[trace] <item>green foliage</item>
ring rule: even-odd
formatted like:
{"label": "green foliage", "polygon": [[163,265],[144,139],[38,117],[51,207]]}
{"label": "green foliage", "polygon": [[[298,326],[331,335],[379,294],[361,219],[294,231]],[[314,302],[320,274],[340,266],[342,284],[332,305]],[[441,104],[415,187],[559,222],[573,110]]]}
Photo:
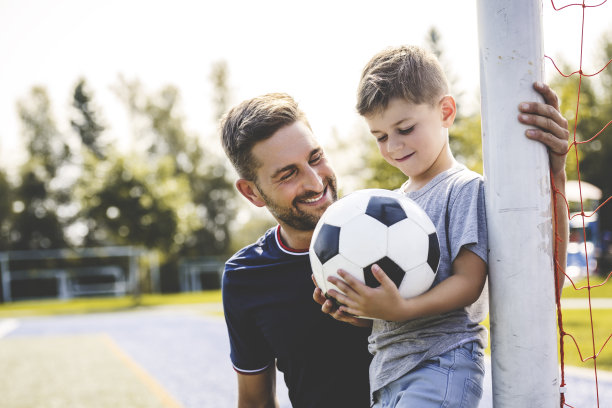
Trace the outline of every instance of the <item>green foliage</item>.
{"label": "green foliage", "polygon": [[30,158],[19,170],[20,182],[11,194],[13,202],[11,206],[18,210],[11,216],[8,248],[15,250],[56,248],[66,246],[66,241],[61,218],[57,215],[61,207],[70,201],[69,188],[63,182],[62,171],[68,167],[71,154],[64,137],[57,129],[51,111],[51,103],[44,88],[34,87],[26,98],[18,102],[18,111],[22,123],[25,142]]}
{"label": "green foliage", "polygon": [[73,96],[73,107],[76,109],[77,117],[70,121],[73,128],[80,136],[82,144],[87,147],[95,154],[98,159],[105,159],[100,144],[100,136],[105,128],[99,122],[97,118],[97,114],[90,105],[91,103],[91,97],[86,87],[86,83],[85,79],[80,79],[75,88]]}
{"label": "green foliage", "polygon": [[[105,127],[100,120],[100,113],[84,78],[80,79],[74,87],[70,125],[78,137],[70,139],[59,131],[53,118],[51,103],[44,88],[34,87],[28,96],[17,103],[29,160],[19,169],[17,184],[10,183],[4,173],[0,171],[0,250],[57,248],[71,246],[124,245],[143,246],[160,254],[162,277],[166,270],[175,275],[180,257],[227,255],[230,239],[229,226],[236,209],[233,185],[226,176],[227,170],[224,160],[206,147],[203,138],[185,131],[185,120],[180,111],[180,95],[176,88],[168,86],[154,93],[147,93],[138,81],[121,81],[117,89],[130,114],[134,144],[133,151],[123,153],[103,141]],[[214,68],[215,119],[227,107],[227,66],[220,62]]]}
{"label": "green foliage", "polygon": [[229,245],[229,223],[235,211],[232,201],[234,197],[233,185],[226,177],[227,170],[222,159],[203,147],[203,143],[197,136],[187,133],[184,127],[184,120],[179,111],[179,93],[174,87],[166,87],[156,94],[146,95],[138,82],[123,83],[123,99],[127,102],[132,114],[134,122],[138,124],[139,149],[130,155],[136,159],[139,155],[138,151],[147,151],[141,162],[152,166],[146,174],[150,188],[158,190],[158,195],[176,216],[176,231],[169,237],[177,244],[170,247],[169,255],[176,254],[195,256],[225,254]]}
{"label": "green foliage", "polygon": [[407,178],[401,171],[387,163],[382,156],[376,146],[365,153],[365,160],[368,167],[371,171],[370,175],[367,179],[365,185],[366,188],[380,188],[393,190],[398,188],[405,182]]}
{"label": "green foliage", "polygon": [[12,207],[12,189],[9,183],[5,172],[0,169],[0,251],[5,251],[9,249],[10,242],[9,238]]}
{"label": "green foliage", "polygon": [[[590,182],[601,189],[604,200],[612,195],[612,180],[609,176],[611,171],[612,155],[612,126],[608,125],[612,119],[612,70],[610,65],[599,74],[593,77],[581,76],[575,74],[568,78],[557,75],[552,82],[562,101],[562,113],[569,120],[570,142],[574,142],[574,136],[577,143],[572,145],[567,157],[567,167],[568,179],[578,179],[578,168],[581,180]],[[604,67],[612,58],[612,42],[609,35],[602,38],[601,54],[599,58],[599,66]],[[600,217],[602,230],[612,230],[612,206],[608,204],[600,209]],[[576,68],[569,67],[561,62],[557,62],[565,74],[576,71]],[[578,94],[580,98],[578,104]]]}
{"label": "green foliage", "polygon": [[481,131],[481,119],[479,114],[472,114],[472,115],[459,118],[456,119],[455,124],[449,129],[449,144],[452,152],[457,161],[463,164],[470,169],[481,174],[483,173]]}

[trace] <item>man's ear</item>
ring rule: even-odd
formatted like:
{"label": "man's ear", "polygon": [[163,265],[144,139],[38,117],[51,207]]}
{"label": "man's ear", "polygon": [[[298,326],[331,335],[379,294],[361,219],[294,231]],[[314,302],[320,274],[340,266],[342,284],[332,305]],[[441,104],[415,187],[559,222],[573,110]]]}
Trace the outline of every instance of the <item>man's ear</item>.
{"label": "man's ear", "polygon": [[442,117],[442,123],[445,128],[449,128],[453,123],[457,113],[455,101],[453,97],[449,95],[445,95],[440,101],[440,106]]}
{"label": "man's ear", "polygon": [[258,207],[264,207],[265,203],[257,187],[254,182],[242,178],[237,180],[235,184],[238,191],[253,204]]}

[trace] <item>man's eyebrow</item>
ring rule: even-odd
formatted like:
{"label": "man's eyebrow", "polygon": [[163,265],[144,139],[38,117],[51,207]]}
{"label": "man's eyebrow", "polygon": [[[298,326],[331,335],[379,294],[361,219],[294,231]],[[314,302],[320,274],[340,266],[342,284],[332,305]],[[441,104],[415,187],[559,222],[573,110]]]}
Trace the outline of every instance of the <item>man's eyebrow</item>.
{"label": "man's eyebrow", "polygon": [[318,153],[322,153],[323,152],[321,147],[318,147],[314,149],[310,152],[310,157],[312,157],[314,155]]}

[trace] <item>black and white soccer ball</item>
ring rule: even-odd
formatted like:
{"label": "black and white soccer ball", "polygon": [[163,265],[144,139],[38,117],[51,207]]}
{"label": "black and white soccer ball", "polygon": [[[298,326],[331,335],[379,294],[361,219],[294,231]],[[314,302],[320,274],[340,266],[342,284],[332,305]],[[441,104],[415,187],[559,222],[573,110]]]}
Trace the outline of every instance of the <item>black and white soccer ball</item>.
{"label": "black and white soccer ball", "polygon": [[318,286],[325,294],[332,288],[342,293],[335,285],[327,281],[327,276],[337,276],[337,269],[343,269],[370,287],[376,287],[380,285],[370,270],[377,263],[395,284],[403,298],[414,297],[428,290],[433,283],[439,263],[440,251],[438,239],[434,225],[422,208],[412,200],[400,193],[381,189],[366,189],[356,191],[333,203],[324,213],[315,228],[309,250],[312,270]]}

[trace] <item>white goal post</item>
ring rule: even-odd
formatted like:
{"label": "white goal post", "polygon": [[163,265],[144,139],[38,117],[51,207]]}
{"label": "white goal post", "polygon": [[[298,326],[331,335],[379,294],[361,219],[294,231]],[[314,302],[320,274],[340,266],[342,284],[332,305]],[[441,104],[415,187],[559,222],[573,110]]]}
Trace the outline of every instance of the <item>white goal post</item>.
{"label": "white goal post", "polygon": [[543,80],[542,0],[478,0],[478,13],[483,154],[486,202],[489,237],[489,274],[493,396],[493,407],[498,408],[534,407],[543,408],[556,408],[560,405],[553,264],[553,236],[549,163],[546,148],[541,144],[528,139],[523,135],[526,128],[517,121],[518,106],[521,101],[542,100],[532,87],[532,83]]}

